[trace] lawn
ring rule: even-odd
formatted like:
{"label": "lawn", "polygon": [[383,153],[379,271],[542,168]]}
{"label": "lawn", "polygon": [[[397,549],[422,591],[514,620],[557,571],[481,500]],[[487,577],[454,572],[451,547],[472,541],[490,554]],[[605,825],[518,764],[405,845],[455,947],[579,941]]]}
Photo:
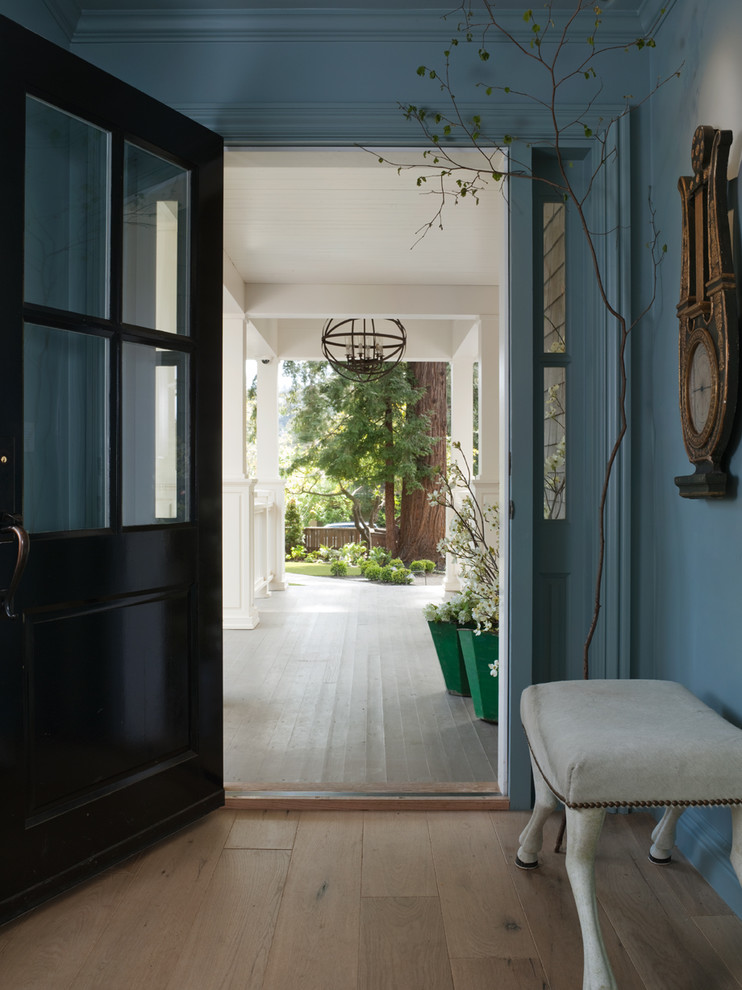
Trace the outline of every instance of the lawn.
{"label": "lawn", "polygon": [[[330,562],[319,562],[309,563],[302,561],[287,561],[285,565],[286,572],[301,575],[326,576],[331,577]],[[361,575],[360,568],[348,565],[348,572],[347,577],[356,577]]]}

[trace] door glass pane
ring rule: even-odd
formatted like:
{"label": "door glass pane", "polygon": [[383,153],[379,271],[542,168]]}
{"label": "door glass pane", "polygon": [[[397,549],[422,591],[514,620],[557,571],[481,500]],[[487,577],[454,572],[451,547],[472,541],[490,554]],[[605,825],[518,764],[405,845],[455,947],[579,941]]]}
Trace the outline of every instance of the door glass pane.
{"label": "door glass pane", "polygon": [[566,518],[566,369],[562,367],[550,367],[544,369],[544,434],[543,439],[544,461],[544,518],[554,520]]}
{"label": "door glass pane", "polygon": [[123,505],[123,524],[128,526],[185,521],[189,519],[190,457],[189,424],[189,355],[142,344],[124,343],[122,369],[123,429]]}
{"label": "door glass pane", "polygon": [[566,348],[565,299],[565,207],[563,203],[548,202],[543,204],[543,290],[544,320],[543,333],[545,353],[564,353]]}
{"label": "door glass pane", "polygon": [[110,162],[110,136],[107,132],[29,96],[26,102],[25,244],[24,296],[26,302],[98,317],[108,317]]}
{"label": "door glass pane", "polygon": [[186,334],[188,330],[189,216],[189,172],[157,156],[130,144],[125,145],[124,250],[124,283],[123,316],[125,322],[166,332]]}
{"label": "door glass pane", "polygon": [[25,527],[32,532],[62,531],[105,528],[108,524],[108,489],[109,347],[107,339],[27,323],[24,329],[24,482],[23,513]]}

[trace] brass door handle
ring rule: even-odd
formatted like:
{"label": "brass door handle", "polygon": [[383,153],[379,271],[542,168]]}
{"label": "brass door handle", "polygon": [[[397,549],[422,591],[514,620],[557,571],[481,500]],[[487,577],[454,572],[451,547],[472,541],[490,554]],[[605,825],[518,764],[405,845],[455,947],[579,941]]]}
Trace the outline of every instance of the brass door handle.
{"label": "brass door handle", "polygon": [[18,541],[18,551],[15,565],[11,581],[7,589],[0,591],[0,604],[6,617],[12,619],[17,618],[17,614],[14,610],[13,599],[26,565],[30,549],[30,539],[29,535],[22,525],[22,517],[8,513],[0,513],[0,534],[12,534]]}

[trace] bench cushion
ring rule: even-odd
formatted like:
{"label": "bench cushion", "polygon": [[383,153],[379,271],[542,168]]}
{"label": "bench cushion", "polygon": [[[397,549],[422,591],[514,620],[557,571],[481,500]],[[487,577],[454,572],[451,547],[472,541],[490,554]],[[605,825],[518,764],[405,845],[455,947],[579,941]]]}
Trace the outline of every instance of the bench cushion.
{"label": "bench cushion", "polygon": [[525,689],[521,698],[521,718],[534,760],[552,791],[569,807],[742,804],[742,730],[729,723],[682,686],[674,682],[650,680],[588,680],[538,684]]}

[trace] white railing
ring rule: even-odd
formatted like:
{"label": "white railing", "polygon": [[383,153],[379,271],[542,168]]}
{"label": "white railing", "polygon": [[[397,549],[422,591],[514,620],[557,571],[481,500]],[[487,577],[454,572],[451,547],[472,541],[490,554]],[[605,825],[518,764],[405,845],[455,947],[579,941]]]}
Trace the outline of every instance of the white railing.
{"label": "white railing", "polygon": [[284,490],[282,482],[261,483],[253,479],[240,478],[223,480],[223,626],[234,629],[254,628],[260,620],[254,600],[267,597],[274,591],[286,589],[284,550]]}
{"label": "white railing", "polygon": [[254,496],[254,594],[256,598],[270,597],[271,587],[275,574],[275,560],[271,549],[275,542],[276,508],[273,492],[262,490],[256,490]]}

